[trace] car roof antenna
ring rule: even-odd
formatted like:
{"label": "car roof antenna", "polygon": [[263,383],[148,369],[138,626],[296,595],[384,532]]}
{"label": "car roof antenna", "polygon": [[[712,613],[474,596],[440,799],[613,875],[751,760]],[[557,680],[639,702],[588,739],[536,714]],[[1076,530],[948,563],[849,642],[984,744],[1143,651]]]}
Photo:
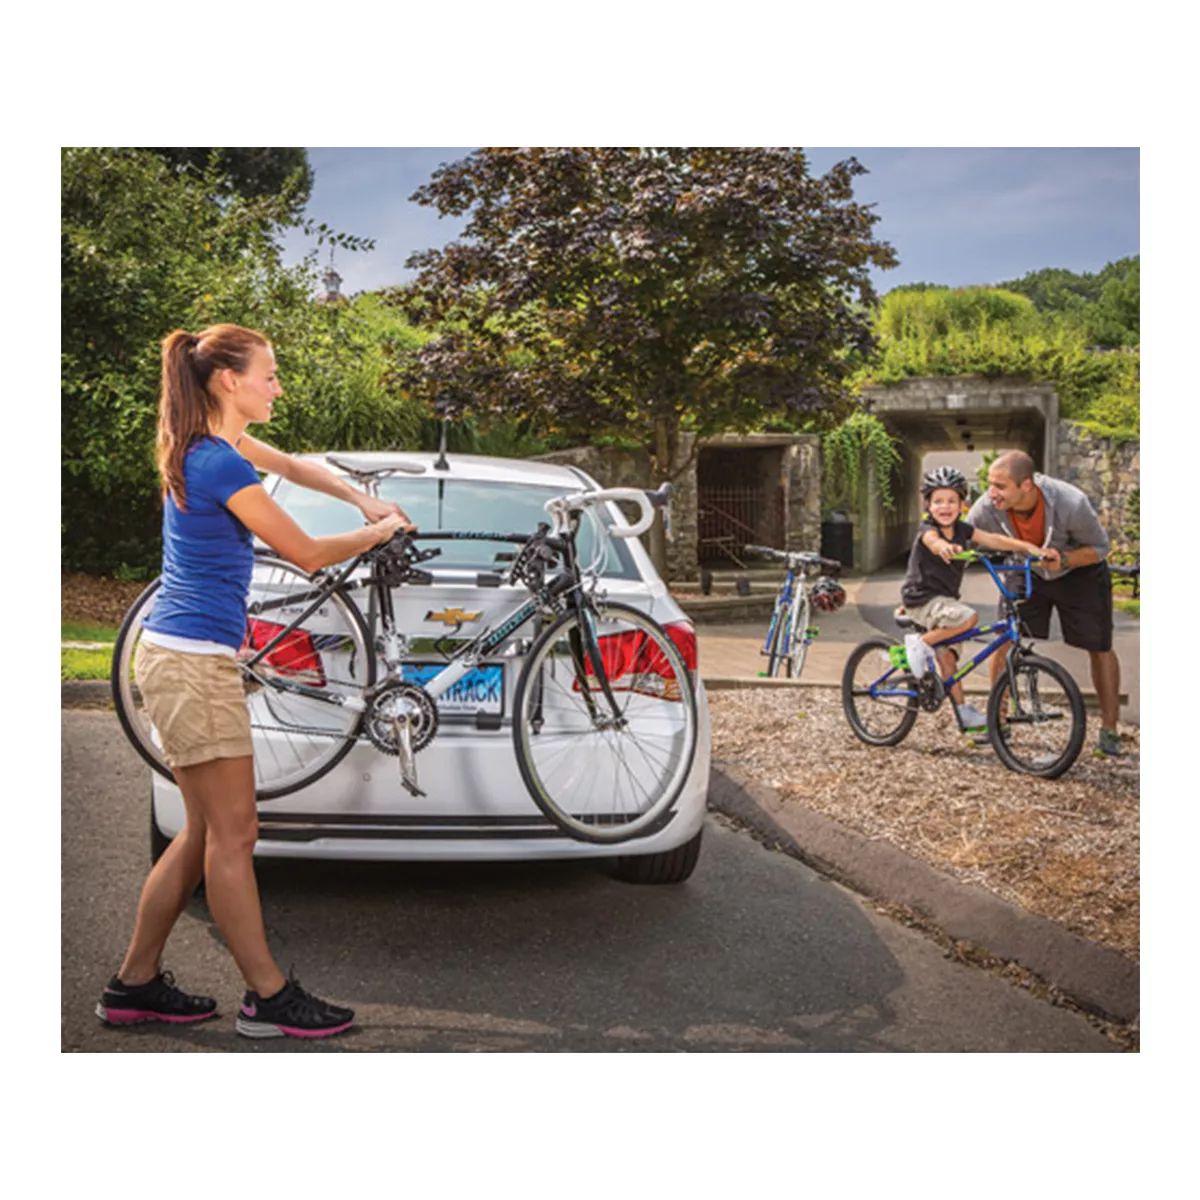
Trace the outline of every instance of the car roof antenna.
{"label": "car roof antenna", "polygon": [[439,446],[439,456],[433,465],[433,469],[443,471],[449,471],[449,466],[446,456],[447,434],[449,419],[444,417],[441,424],[441,428]]}

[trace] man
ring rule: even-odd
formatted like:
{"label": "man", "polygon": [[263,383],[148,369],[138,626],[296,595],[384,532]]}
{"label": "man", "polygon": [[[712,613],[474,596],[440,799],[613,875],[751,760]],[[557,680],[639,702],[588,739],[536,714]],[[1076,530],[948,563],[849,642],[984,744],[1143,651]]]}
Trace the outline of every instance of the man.
{"label": "man", "polygon": [[[1032,638],[1048,638],[1051,612],[1057,609],[1065,642],[1089,652],[1092,679],[1102,714],[1098,750],[1108,757],[1122,754],[1118,729],[1120,666],[1112,646],[1112,599],[1110,575],[1106,559],[1110,542],[1087,497],[1074,485],[1036,473],[1030,455],[1014,450],[997,458],[988,472],[988,491],[972,507],[967,518],[969,524],[1043,547],[1043,561],[1033,574],[1031,598],[1021,607],[1021,616]],[[991,658],[991,675],[993,684],[1004,664],[1007,648]]]}

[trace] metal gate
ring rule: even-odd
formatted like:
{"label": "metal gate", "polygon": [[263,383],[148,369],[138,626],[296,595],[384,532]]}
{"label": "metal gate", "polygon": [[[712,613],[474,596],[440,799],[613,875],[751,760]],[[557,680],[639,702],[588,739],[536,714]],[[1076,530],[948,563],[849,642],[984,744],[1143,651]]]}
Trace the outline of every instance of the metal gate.
{"label": "metal gate", "polygon": [[728,485],[702,486],[698,489],[698,559],[703,563],[727,558],[742,565],[743,559],[742,549],[745,544],[774,539],[777,535],[765,530],[775,530],[781,535],[783,527],[783,489],[774,488],[770,497],[762,484]]}

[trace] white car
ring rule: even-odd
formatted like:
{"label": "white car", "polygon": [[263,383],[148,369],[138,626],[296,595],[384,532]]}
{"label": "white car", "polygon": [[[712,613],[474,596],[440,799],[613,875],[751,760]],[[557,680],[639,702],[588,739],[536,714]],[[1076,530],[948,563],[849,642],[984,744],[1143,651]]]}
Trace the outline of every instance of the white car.
{"label": "white car", "polygon": [[[402,785],[397,760],[361,738],[324,776],[291,794],[259,803],[259,839],[255,851],[259,856],[356,860],[499,860],[597,858],[617,877],[631,882],[678,883],[690,876],[699,855],[710,770],[711,736],[707,699],[696,671],[696,751],[688,777],[668,823],[657,832],[617,844],[598,844],[567,837],[539,812],[517,768],[512,729],[513,694],[529,639],[510,638],[486,678],[487,686],[456,687],[439,701],[437,735],[416,757],[423,795],[412,795]],[[546,516],[544,504],[555,496],[598,488],[595,480],[573,467],[511,459],[408,453],[350,453],[308,457],[346,475],[405,465],[410,473],[381,477],[378,495],[399,503],[421,531],[531,532]],[[517,549],[509,542],[447,541],[438,557],[420,565],[433,576],[433,584],[390,588],[398,626],[410,640],[410,655],[438,663],[448,644],[496,624],[530,597],[523,586],[480,586],[479,573],[503,571],[504,555]],[[627,603],[654,618],[695,664],[695,633],[636,538],[598,538],[584,524],[579,541],[581,562],[602,551],[599,585],[611,600]],[[263,482],[276,501],[311,535],[348,531],[361,524],[361,514],[349,505],[271,475]],[[184,823],[183,801],[173,782],[152,772],[151,850],[156,858]],[[611,501],[599,515],[610,525],[629,524]],[[460,619],[480,614],[466,633]],[[363,591],[354,598],[367,611]]]}

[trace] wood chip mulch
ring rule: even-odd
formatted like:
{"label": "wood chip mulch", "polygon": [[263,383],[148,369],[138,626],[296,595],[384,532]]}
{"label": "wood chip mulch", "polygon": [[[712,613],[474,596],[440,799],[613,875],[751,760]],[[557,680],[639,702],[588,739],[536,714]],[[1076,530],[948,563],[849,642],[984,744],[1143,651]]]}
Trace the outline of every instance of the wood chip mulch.
{"label": "wood chip mulch", "polygon": [[62,573],[61,578],[61,616],[63,620],[116,626],[146,586],[147,582],[127,582],[83,574]]}
{"label": "wood chip mulch", "polygon": [[872,748],[852,734],[834,689],[800,688],[783,692],[753,689],[709,693],[715,758],[733,761],[758,782],[776,788],[785,802],[819,812],[870,837],[882,839],[952,875],[1137,960],[1139,953],[1139,730],[1123,728],[1125,757],[1099,760],[1092,756],[1098,725],[1090,713],[1087,741],[1076,764],[1058,780],[1043,780],[1008,771],[986,744],[972,747],[960,732],[949,709],[921,714],[912,732],[897,748]]}

